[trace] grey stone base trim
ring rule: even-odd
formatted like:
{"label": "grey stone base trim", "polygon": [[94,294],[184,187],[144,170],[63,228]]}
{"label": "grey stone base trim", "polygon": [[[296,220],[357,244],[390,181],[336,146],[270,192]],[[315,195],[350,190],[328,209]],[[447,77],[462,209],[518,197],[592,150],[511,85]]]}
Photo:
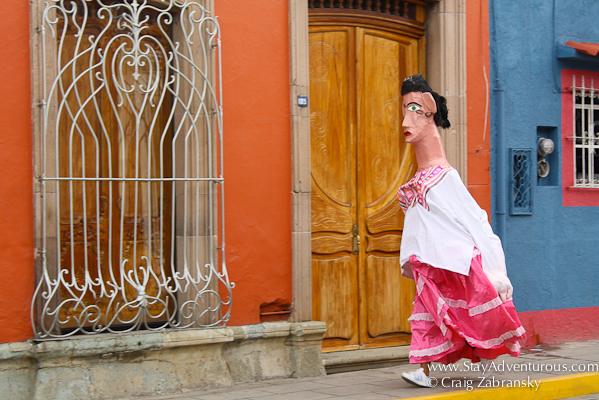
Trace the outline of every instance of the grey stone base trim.
{"label": "grey stone base trim", "polygon": [[205,329],[70,338],[65,340],[37,342],[0,343],[0,398],[15,400],[45,400],[116,399],[184,392],[191,390],[228,386],[238,383],[279,378],[320,376],[324,374],[321,352],[322,338],[326,330],[326,324],[321,322],[306,322],[300,323],[276,322],[253,325]]}
{"label": "grey stone base trim", "polygon": [[409,353],[410,345],[400,346],[378,348],[355,350],[330,352],[322,354],[323,361],[327,374],[345,372],[366,369],[387,367],[409,363]]}

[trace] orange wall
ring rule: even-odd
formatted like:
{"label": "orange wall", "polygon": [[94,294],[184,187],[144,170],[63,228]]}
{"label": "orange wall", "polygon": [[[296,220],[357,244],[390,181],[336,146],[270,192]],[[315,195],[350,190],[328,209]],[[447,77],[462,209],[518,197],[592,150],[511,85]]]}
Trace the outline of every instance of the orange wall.
{"label": "orange wall", "polygon": [[488,2],[480,0],[466,0],[466,43],[467,65],[467,123],[468,141],[467,145],[468,169],[468,189],[483,209],[485,209],[491,218],[490,155],[490,77],[489,54],[489,23]]}
{"label": "orange wall", "polygon": [[0,14],[3,20],[0,32],[0,52],[2,59],[0,63],[0,267],[0,342],[22,341],[33,337],[29,316],[34,284],[33,252],[32,149],[30,69],[29,5],[27,0],[0,1]]}
{"label": "orange wall", "polygon": [[227,267],[230,279],[234,282],[232,318],[229,325],[260,323],[260,304],[276,302],[291,303],[291,232],[292,228],[291,181],[291,131],[289,73],[289,39],[288,2],[284,0],[269,0],[258,2],[231,0],[216,0],[215,5],[222,31],[222,47],[224,130],[225,223]]}
{"label": "orange wall", "polygon": [[[260,8],[253,2],[233,0],[217,0],[216,5],[222,28],[223,47],[226,220],[227,263],[230,277],[237,285],[233,293],[233,316],[229,325],[257,323],[260,319],[260,306],[266,303],[291,303],[291,168],[288,11],[287,1],[273,0],[262,2]],[[0,67],[0,205],[0,343],[26,340],[32,337],[30,318],[30,304],[34,288],[34,267],[32,169],[32,147],[30,65],[29,6],[26,0],[0,1],[0,15],[4,16],[3,28],[0,32],[0,54],[4,54]]]}

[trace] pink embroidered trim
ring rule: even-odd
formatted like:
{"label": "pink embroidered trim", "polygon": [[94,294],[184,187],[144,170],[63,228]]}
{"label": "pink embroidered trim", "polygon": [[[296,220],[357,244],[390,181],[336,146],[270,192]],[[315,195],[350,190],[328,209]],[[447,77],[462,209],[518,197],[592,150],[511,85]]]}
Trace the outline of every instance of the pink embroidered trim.
{"label": "pink embroidered trim", "polygon": [[446,304],[450,307],[456,308],[460,308],[468,310],[470,316],[474,316],[491,310],[503,304],[499,296],[486,303],[476,306],[472,308],[469,308],[466,301],[460,299],[458,300],[442,297],[439,298],[437,306],[437,313],[440,315],[443,305]]}
{"label": "pink embroidered trim", "polygon": [[525,333],[525,329],[521,326],[515,330],[509,331],[496,338],[491,339],[484,341],[479,341],[464,335],[463,336],[470,344],[475,345],[479,347],[487,349],[493,347],[504,344],[507,340],[512,338],[521,336]]}
{"label": "pink embroidered trim", "polygon": [[[473,345],[477,344],[477,347],[488,348],[503,344],[512,352],[517,352],[522,346],[517,342],[514,343],[510,342],[506,342],[506,340],[516,336],[522,336],[525,332],[522,326],[516,330],[507,332],[497,338],[490,339],[486,341],[478,341],[466,336],[459,332],[469,343]],[[445,352],[453,347],[453,343],[450,340],[440,345],[431,348],[416,350],[411,350],[409,353],[409,357],[426,357],[440,354]]]}
{"label": "pink embroidered trim", "polygon": [[[462,331],[458,330],[459,334],[470,343],[479,347],[488,348],[494,347],[502,344],[511,338],[521,336],[525,333],[525,329],[521,326],[515,330],[509,331],[495,338],[484,341],[479,341],[473,338],[466,336]],[[438,306],[438,315],[441,320],[441,324],[440,328],[444,336],[445,335],[446,327],[444,321],[446,318],[452,327],[453,325],[447,311],[441,315],[443,298],[439,298]],[[496,307],[502,304],[499,296],[491,301],[469,310],[469,315],[472,316],[471,311],[479,307],[485,308],[491,303],[499,303]]]}
{"label": "pink embroidered trim", "polygon": [[434,322],[434,320],[431,314],[427,313],[415,313],[417,314],[412,314],[408,319],[408,321],[427,321]]}
{"label": "pink embroidered trim", "polygon": [[447,303],[443,297],[439,297],[438,299],[437,306],[437,314],[440,318],[441,317],[441,313],[444,306],[448,304]]}
{"label": "pink embroidered trim", "polygon": [[405,214],[408,208],[418,203],[422,205],[425,209],[429,210],[426,200],[426,196],[429,190],[437,184],[446,173],[453,169],[451,166],[436,166],[416,173],[409,181],[400,187],[397,194],[400,205]]}
{"label": "pink embroidered trim", "polygon": [[419,296],[421,294],[425,284],[424,279],[420,276],[416,285],[416,289]]}
{"label": "pink embroidered trim", "polygon": [[438,346],[430,348],[418,350],[410,350],[409,357],[423,357],[435,355],[445,352],[453,347],[454,345],[450,340]]}
{"label": "pink embroidered trim", "polygon": [[[449,307],[458,308],[468,309],[468,306],[466,301],[461,299],[457,300],[443,297],[440,297],[439,300],[441,300],[446,303]],[[440,310],[439,305],[438,306],[438,310]]]}
{"label": "pink embroidered trim", "polygon": [[[443,336],[447,336],[446,335],[448,329],[447,326],[444,321],[446,319],[444,318],[439,326],[440,329]],[[449,318],[447,318],[448,320],[449,323]]]}
{"label": "pink embroidered trim", "polygon": [[505,344],[508,349],[513,352],[518,352],[521,348],[521,346],[519,342],[513,342],[515,343],[510,342],[506,342]]}
{"label": "pink embroidered trim", "polygon": [[484,313],[485,312],[489,311],[503,304],[499,296],[488,302],[478,306],[469,309],[469,316],[472,316]]}

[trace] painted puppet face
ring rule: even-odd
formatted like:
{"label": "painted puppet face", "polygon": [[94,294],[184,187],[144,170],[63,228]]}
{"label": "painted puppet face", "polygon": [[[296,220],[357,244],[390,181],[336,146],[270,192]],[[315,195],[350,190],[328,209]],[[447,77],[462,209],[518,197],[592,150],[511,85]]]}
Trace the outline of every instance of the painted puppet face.
{"label": "painted puppet face", "polygon": [[435,133],[436,127],[433,116],[437,111],[436,104],[432,95],[427,92],[411,92],[403,96],[403,109],[404,119],[402,124],[404,131],[405,139],[407,143],[414,143],[420,141],[426,135]]}

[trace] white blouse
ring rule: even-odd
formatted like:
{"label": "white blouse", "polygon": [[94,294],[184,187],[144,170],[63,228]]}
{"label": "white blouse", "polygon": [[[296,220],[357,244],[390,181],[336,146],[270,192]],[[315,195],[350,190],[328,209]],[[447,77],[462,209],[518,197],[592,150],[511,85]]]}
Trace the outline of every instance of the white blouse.
{"label": "white blouse", "polygon": [[398,197],[405,214],[404,229],[401,242],[400,261],[404,275],[410,277],[412,271],[404,271],[411,256],[415,255],[420,262],[436,267],[465,275],[469,272],[475,246],[482,254],[482,266],[486,273],[498,269],[506,275],[505,258],[500,239],[494,234],[488,220],[486,212],[482,210],[463,184],[457,171],[447,166],[437,166],[418,173],[398,190]]}

